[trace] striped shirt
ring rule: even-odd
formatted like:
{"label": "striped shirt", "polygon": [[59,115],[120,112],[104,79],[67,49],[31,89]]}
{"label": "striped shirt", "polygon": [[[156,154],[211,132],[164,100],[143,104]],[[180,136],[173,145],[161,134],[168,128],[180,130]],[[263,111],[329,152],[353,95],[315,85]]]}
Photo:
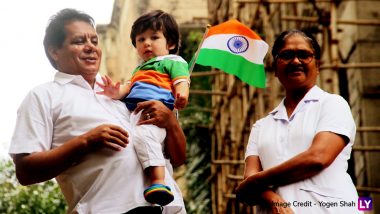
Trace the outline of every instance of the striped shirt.
{"label": "striped shirt", "polygon": [[162,102],[172,110],[174,107],[174,102],[175,98],[173,93],[174,91],[174,85],[184,81],[189,81],[188,63],[181,57],[177,55],[166,55],[154,58],[138,66],[133,72],[131,80],[131,90],[127,97],[123,100],[126,104],[129,110],[134,110],[138,102],[149,100],[158,100]]}

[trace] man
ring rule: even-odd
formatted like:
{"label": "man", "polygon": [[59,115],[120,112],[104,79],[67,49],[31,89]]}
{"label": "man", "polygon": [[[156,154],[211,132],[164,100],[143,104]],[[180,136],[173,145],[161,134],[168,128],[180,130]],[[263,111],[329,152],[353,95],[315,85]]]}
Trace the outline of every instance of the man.
{"label": "man", "polygon": [[[46,54],[53,67],[57,70],[54,81],[38,86],[28,94],[19,108],[17,121],[9,152],[13,159],[16,166],[16,174],[21,184],[28,185],[56,178],[69,206],[68,213],[123,213],[136,208],[143,213],[161,213],[161,207],[151,207],[145,200],[142,193],[146,185],[143,172],[136,156],[133,144],[134,140],[133,125],[138,124],[153,124],[167,129],[167,134],[165,152],[174,166],[181,165],[185,158],[185,137],[174,115],[162,103],[155,101],[143,102],[136,107],[136,112],[143,110],[142,115],[149,115],[150,120],[140,121],[130,121],[130,116],[124,104],[96,93],[101,90],[94,82],[101,81],[98,71],[102,52],[98,44],[98,39],[94,25],[94,20],[89,15],[72,9],[64,9],[52,17],[46,29],[44,44]],[[168,176],[166,182],[172,188],[175,200],[164,208],[163,213],[186,213],[183,203],[181,193],[173,180]],[[167,161],[167,174],[171,169],[171,164]],[[136,209],[130,212],[136,213]]]}

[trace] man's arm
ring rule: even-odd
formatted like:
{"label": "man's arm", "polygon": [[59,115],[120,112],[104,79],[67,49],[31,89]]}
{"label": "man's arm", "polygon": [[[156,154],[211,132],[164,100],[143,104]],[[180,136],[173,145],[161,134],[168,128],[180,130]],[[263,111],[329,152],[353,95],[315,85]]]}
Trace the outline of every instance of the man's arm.
{"label": "man's arm", "polygon": [[48,151],[37,152],[29,154],[16,154],[12,156],[16,167],[16,175],[19,181],[23,185],[28,185],[37,183],[52,179],[70,167],[81,159],[85,155],[93,150],[101,148],[109,148],[117,151],[120,150],[128,144],[128,133],[120,127],[113,125],[101,125],[80,136],[74,138],[60,146]]}
{"label": "man's arm", "polygon": [[170,122],[166,128],[167,132],[167,134],[165,142],[165,150],[169,157],[173,166],[177,167],[185,163],[186,157],[186,138],[181,127],[180,126],[174,114],[172,114],[171,119],[174,122]]}
{"label": "man's arm", "polygon": [[[138,125],[147,124],[153,124],[159,127],[167,129],[167,134],[165,142],[165,151],[171,162],[174,167],[184,164],[186,157],[186,138],[180,125],[172,111],[169,109],[162,103],[159,101],[153,100],[139,103],[134,111],[134,112],[138,112],[143,110],[141,118]],[[151,119],[146,119],[145,115],[149,114]]]}

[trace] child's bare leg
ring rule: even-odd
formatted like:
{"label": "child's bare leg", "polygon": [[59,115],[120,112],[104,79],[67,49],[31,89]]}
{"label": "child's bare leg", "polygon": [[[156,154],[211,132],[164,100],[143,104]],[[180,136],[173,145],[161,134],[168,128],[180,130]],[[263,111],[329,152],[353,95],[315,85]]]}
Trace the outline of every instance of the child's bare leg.
{"label": "child's bare leg", "polygon": [[150,184],[165,184],[164,180],[165,176],[165,168],[162,166],[153,166],[146,168],[145,171],[150,180]]}
{"label": "child's bare leg", "polygon": [[165,183],[165,167],[163,166],[151,166],[147,168],[146,168],[144,172],[149,177],[150,185],[144,192],[144,196],[147,201],[153,204],[158,204],[162,206],[164,206],[168,204],[175,199],[172,192],[171,191],[170,187],[166,186]]}

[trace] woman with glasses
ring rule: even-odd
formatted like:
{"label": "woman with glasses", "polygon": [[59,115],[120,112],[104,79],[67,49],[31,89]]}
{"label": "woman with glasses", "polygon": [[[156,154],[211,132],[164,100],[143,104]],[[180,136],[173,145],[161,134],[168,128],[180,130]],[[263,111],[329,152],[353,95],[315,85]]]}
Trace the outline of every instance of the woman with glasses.
{"label": "woman with glasses", "polygon": [[358,209],[358,194],[347,170],[356,130],[355,123],[348,104],[341,96],[325,92],[316,85],[317,78],[319,74],[320,58],[321,54],[320,47],[314,37],[302,31],[296,30],[290,30],[282,33],[276,40],[272,50],[274,73],[285,89],[286,96],[278,106],[265,117],[259,120],[253,125],[246,150],[244,180],[237,188],[237,199],[251,205],[258,205],[257,209],[258,213],[349,213],[361,213]]}

